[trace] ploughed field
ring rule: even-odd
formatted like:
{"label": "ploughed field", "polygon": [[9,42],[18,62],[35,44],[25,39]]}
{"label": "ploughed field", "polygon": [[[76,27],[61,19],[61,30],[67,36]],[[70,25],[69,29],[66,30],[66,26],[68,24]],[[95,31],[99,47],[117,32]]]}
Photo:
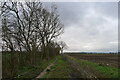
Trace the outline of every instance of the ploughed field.
{"label": "ploughed field", "polygon": [[[100,65],[109,66],[114,67],[118,67],[118,61],[119,63],[118,58],[118,54],[99,54],[101,53],[97,54],[86,54],[72,53],[70,53],[66,55],[69,55],[73,57],[78,59],[82,59],[94,62],[99,64]],[[120,66],[119,67],[120,69]]]}

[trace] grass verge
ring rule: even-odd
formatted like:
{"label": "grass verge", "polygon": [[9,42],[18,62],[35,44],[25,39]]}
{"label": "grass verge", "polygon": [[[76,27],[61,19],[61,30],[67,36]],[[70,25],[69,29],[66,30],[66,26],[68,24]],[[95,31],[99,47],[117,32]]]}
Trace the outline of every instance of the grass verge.
{"label": "grass verge", "polygon": [[25,66],[20,68],[20,70],[19,75],[14,78],[34,78],[42,72],[50,63],[54,62],[56,58],[53,58],[53,59],[41,61],[40,64],[36,65],[38,66],[30,67],[25,67]]}

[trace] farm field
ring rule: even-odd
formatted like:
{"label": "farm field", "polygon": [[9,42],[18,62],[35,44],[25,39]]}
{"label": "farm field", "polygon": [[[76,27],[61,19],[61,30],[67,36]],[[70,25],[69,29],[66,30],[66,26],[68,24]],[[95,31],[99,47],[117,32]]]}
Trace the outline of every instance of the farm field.
{"label": "farm field", "polygon": [[[76,59],[75,55],[79,55],[77,54],[73,54],[72,56],[72,54],[70,55],[71,54],[66,55],[68,54],[63,54],[62,56],[57,59],[55,65],[51,67],[52,68],[48,70],[47,73],[48,74],[46,74],[41,78],[116,78],[120,77],[118,75],[118,70],[120,70],[116,67],[115,67],[108,65],[99,65],[98,63],[82,59],[81,59],[77,57]],[[84,56],[87,55],[86,53]],[[73,58],[73,55],[75,56]],[[104,61],[105,63],[105,60]]]}
{"label": "farm field", "polygon": [[[118,67],[118,56],[119,58],[118,54],[81,54],[77,53],[79,54],[75,53],[76,54],[72,53],[74,54],[67,54],[73,57],[78,59],[82,59],[90,61],[104,65],[106,65],[114,67]],[[119,66],[119,68],[120,68],[120,67]]]}

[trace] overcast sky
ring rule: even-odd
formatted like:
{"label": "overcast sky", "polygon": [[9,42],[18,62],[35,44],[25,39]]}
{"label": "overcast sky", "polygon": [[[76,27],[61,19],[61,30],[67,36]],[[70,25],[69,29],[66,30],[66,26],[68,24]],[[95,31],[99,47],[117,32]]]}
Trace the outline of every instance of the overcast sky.
{"label": "overcast sky", "polygon": [[118,3],[116,2],[101,2],[103,3],[98,2],[94,3],[96,2],[57,2],[54,4],[56,4],[58,8],[58,13],[59,11],[61,21],[64,25],[65,30],[63,34],[62,34],[58,40],[59,40],[65,41],[69,48],[63,51],[82,51],[99,52],[103,52],[118,51]]}
{"label": "overcast sky", "polygon": [[[86,51],[95,52],[105,52],[118,51],[118,3],[116,2],[55,2],[56,6],[57,4],[59,14],[60,16],[61,21],[64,25],[64,32],[58,39],[59,41],[63,41],[67,44],[69,48],[63,51],[78,51],[82,52]],[[50,3],[43,3],[46,4],[52,4]]]}

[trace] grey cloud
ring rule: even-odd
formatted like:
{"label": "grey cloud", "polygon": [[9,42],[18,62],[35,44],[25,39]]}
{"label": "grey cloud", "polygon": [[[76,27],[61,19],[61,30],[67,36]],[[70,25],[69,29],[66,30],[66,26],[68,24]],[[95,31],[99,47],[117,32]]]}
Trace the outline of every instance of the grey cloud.
{"label": "grey cloud", "polygon": [[[63,2],[59,2],[55,4],[59,7],[58,8],[59,12],[61,16],[61,18],[63,22],[66,26],[73,23],[78,23],[78,19],[80,24],[81,22],[82,24],[82,20],[83,20],[85,15],[89,14],[88,10],[89,12],[89,9],[93,8],[91,9],[95,9],[95,10],[97,13],[95,15],[98,13],[104,14],[105,15],[109,17],[113,17],[116,18],[118,17],[116,11],[117,13],[117,7],[118,9],[117,5],[117,1],[116,3],[112,2],[103,2],[105,3],[101,2],[95,2],[97,3],[88,2],[69,2],[61,3]],[[102,19],[101,21],[103,21]]]}
{"label": "grey cloud", "polygon": [[103,52],[118,51],[118,4],[114,2],[86,2],[77,2],[79,3],[73,2],[75,3],[67,2],[57,2],[55,3],[58,7],[58,9],[60,16],[60,18],[63,23],[65,26],[65,33],[60,36],[62,37],[57,39],[60,40],[62,40],[66,42],[66,43],[69,47],[66,51],[88,51],[95,52],[93,51],[99,52]]}
{"label": "grey cloud", "polygon": [[64,3],[60,2],[61,3],[57,3],[55,4],[59,7],[58,8],[60,15],[62,21],[65,25],[66,26],[73,24],[75,24],[79,22],[79,20],[82,20],[84,16],[85,13],[86,15],[86,10],[83,9],[87,9],[88,5],[87,7],[87,4],[83,4],[75,2],[74,3],[68,2]]}

